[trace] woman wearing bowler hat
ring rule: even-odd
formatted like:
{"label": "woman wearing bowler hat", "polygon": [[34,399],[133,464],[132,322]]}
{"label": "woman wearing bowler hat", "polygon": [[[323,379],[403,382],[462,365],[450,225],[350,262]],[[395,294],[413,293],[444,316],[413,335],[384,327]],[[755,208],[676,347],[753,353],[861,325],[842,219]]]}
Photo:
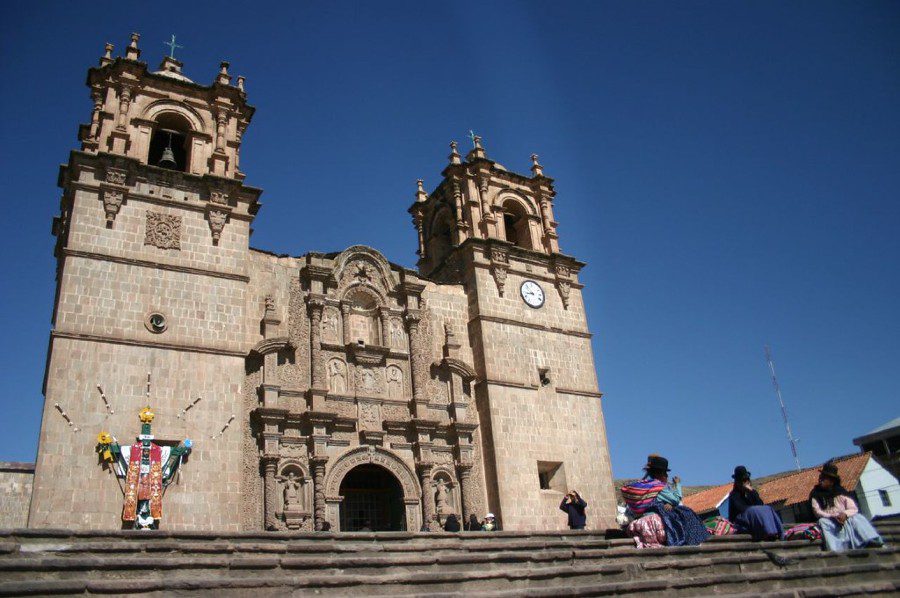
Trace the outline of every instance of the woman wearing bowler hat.
{"label": "woman wearing bowler hat", "polygon": [[677,476],[673,479],[674,484],[669,485],[669,474],[668,459],[652,453],[648,458],[644,478],[625,486],[621,490],[629,511],[635,517],[639,517],[629,525],[628,530],[638,547],[697,545],[707,539],[709,534],[697,515],[690,509],[680,504],[682,499],[680,481]]}
{"label": "woman wearing bowler hat", "polygon": [[817,519],[827,548],[832,551],[841,551],[869,547],[879,547],[883,545],[883,540],[867,519],[859,513],[855,502],[841,485],[841,480],[837,466],[832,462],[826,462],[820,472],[819,480],[810,495],[811,507]]}
{"label": "woman wearing bowler hat", "polygon": [[744,465],[736,466],[733,473],[734,485],[729,497],[728,506],[728,517],[735,525],[739,533],[749,533],[754,540],[773,540],[780,539],[783,535],[783,527],[781,519],[777,512],[771,507],[764,504],[758,493],[751,485],[751,474]]}

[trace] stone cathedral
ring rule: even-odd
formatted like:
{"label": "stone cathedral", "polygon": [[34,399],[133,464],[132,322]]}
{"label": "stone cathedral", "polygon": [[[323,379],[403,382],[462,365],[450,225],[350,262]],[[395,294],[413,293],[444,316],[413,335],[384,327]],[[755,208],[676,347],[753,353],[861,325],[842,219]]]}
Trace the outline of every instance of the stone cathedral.
{"label": "stone cathedral", "polygon": [[416,271],[387,261],[376,249],[357,245],[336,252],[278,255],[250,246],[251,226],[259,210],[261,189],[246,184],[240,163],[241,144],[256,109],[247,103],[244,77],[233,78],[225,61],[210,86],[190,80],[171,56],[155,71],[140,59],[139,36],[134,34],[123,56],[114,56],[111,44],[86,78],[93,104],[89,123],[79,126],[80,146],[59,169],[60,211],[54,222],[57,285],[44,386],[45,401],[29,519],[30,527],[116,529],[122,526],[123,487],[98,456],[96,434],[109,429],[125,445],[139,432],[138,412],[150,405],[156,443],[170,447],[189,437],[194,447],[165,493],[161,529],[234,532],[272,530],[435,530],[453,513],[463,521],[492,511],[506,530],[556,530],[567,526],[559,505],[565,492],[575,488],[588,502],[589,528],[606,528],[615,518],[614,491],[597,379],[578,275],[584,263],[561,252],[553,211],[555,187],[534,155],[530,175],[516,174],[489,158],[479,137],[462,154],[454,142],[439,183],[429,192],[420,180],[411,202],[410,247],[418,245]]}

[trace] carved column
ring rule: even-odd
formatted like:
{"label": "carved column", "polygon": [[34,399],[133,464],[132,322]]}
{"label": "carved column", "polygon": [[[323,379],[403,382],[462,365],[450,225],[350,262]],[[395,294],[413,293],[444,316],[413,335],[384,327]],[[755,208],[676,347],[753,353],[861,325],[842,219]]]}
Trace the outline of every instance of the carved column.
{"label": "carved column", "polygon": [[424,238],[423,223],[421,214],[417,212],[412,219],[417,230],[418,238],[418,250],[417,254],[421,257],[425,258],[425,243]]}
{"label": "carved column", "polygon": [[413,398],[416,403],[425,402],[425,388],[427,381],[425,377],[426,372],[422,366],[426,354],[426,350],[423,346],[423,334],[420,326],[421,320],[421,315],[419,310],[407,310],[406,317],[410,340],[411,362],[411,369],[413,389]]}
{"label": "carved column", "polygon": [[326,516],[325,492],[324,483],[325,466],[327,462],[327,457],[311,457],[310,462],[313,471],[314,493],[314,527],[316,531],[322,531]]}
{"label": "carved column", "polygon": [[121,130],[126,130],[126,119],[132,95],[131,87],[123,86],[120,92],[119,112],[118,115],[117,128]]}
{"label": "carved column", "polygon": [[380,342],[381,346],[390,346],[390,315],[389,310],[385,308],[380,308],[379,313],[380,325],[381,329]]}
{"label": "carved column", "polygon": [[428,463],[422,463],[418,465],[423,496],[422,504],[423,512],[423,523],[429,530],[433,529],[433,525],[435,518],[435,503],[434,494],[432,489],[431,476],[433,465]]}
{"label": "carved column", "polygon": [[475,495],[475,490],[472,478],[472,465],[466,465],[459,468],[463,515],[464,521],[468,521],[469,516],[473,513],[477,515]]}
{"label": "carved column", "polygon": [[324,306],[324,302],[319,298],[314,298],[310,297],[308,304],[310,319],[311,365],[311,387],[314,389],[322,389],[326,388],[325,375],[325,365],[322,358],[321,351],[321,322]]}
{"label": "carved column", "polygon": [[217,125],[216,130],[216,151],[220,152],[224,151],[227,114],[225,110],[219,110],[216,116],[216,121]]}
{"label": "carved column", "polygon": [[103,96],[101,90],[93,90],[92,97],[94,104],[91,121],[90,131],[89,135],[92,140],[96,140],[99,136],[100,115],[103,105]]}
{"label": "carved column", "polygon": [[341,303],[342,325],[342,336],[344,345],[350,344],[351,340],[350,317],[350,313],[351,309],[350,305],[346,303]]}
{"label": "carved column", "polygon": [[278,456],[274,455],[264,455],[262,461],[264,476],[264,524],[266,530],[274,530],[278,529],[278,523],[276,514],[277,508],[276,494],[277,490],[277,486],[275,477],[277,468]]}

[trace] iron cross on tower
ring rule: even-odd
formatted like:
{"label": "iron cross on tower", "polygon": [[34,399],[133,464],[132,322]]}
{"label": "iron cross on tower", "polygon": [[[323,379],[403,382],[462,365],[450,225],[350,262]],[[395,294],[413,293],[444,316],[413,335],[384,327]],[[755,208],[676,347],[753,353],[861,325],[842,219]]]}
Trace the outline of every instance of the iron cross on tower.
{"label": "iron cross on tower", "polygon": [[164,42],[164,46],[165,45],[169,46],[170,50],[169,57],[174,59],[175,48],[183,48],[184,46],[176,44],[176,37],[173,33],[169,42]]}
{"label": "iron cross on tower", "polygon": [[473,147],[477,147],[477,145],[475,141],[476,137],[478,137],[474,132],[471,128],[468,135],[472,141],[473,145]]}

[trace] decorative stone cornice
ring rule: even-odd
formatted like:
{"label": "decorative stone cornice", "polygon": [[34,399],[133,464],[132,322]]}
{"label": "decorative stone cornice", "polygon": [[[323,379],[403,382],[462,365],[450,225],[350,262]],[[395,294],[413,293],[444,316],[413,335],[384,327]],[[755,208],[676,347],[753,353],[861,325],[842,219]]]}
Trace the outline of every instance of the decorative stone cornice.
{"label": "decorative stone cornice", "polygon": [[256,344],[250,351],[251,354],[265,355],[271,353],[282,350],[292,345],[288,337],[274,337],[276,338],[265,339]]}

